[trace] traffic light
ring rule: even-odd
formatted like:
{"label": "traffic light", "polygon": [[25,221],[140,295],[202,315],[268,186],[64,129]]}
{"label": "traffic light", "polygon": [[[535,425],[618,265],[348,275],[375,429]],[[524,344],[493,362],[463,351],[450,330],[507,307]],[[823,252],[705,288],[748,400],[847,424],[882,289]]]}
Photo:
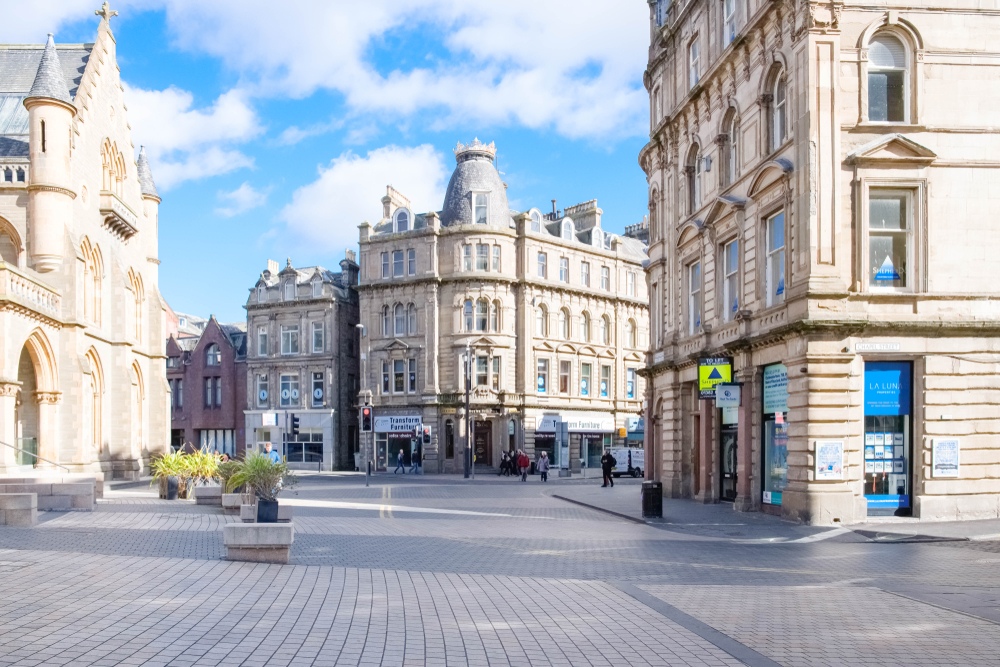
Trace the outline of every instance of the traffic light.
{"label": "traffic light", "polygon": [[431,426],[423,426],[422,430],[423,432],[423,436],[422,440],[423,444],[428,445],[431,443]]}
{"label": "traffic light", "polygon": [[299,419],[297,415],[293,414],[290,416],[291,426],[291,438],[296,439],[299,434]]}
{"label": "traffic light", "polygon": [[372,407],[362,407],[362,432],[372,432]]}

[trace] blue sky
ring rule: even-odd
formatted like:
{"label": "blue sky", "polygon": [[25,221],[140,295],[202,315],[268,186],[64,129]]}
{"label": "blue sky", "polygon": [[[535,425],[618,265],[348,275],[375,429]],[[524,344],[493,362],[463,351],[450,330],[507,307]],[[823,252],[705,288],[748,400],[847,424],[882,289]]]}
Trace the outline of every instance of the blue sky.
{"label": "blue sky", "polygon": [[[378,219],[387,183],[409,196],[418,211],[438,210],[454,163],[452,151],[457,141],[495,141],[512,208],[549,210],[553,197],[561,207],[596,198],[604,213],[604,227],[615,232],[641,220],[646,211],[646,185],[636,157],[648,134],[648,101],[641,83],[649,34],[647,4],[641,0],[506,0],[502,3],[449,0],[411,0],[402,7],[388,0],[292,0],[282,3],[260,0],[134,0],[111,6],[121,14],[112,19],[134,144],[145,144],[163,201],[160,210],[160,291],[175,310],[232,321],[243,320],[247,292],[270,259],[336,268],[347,247],[356,248],[358,223]],[[0,31],[0,42],[43,42],[47,32],[55,32],[57,43],[94,40],[97,0],[49,0],[26,4]]]}

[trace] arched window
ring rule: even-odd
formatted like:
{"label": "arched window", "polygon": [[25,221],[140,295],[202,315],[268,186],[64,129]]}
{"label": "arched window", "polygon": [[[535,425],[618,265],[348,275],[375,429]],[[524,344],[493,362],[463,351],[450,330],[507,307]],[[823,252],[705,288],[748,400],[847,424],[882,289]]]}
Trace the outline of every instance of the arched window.
{"label": "arched window", "polygon": [[417,315],[416,306],[412,303],[407,306],[407,329],[409,335],[415,335],[417,332]]}
{"label": "arched window", "polygon": [[688,204],[688,215],[692,215],[697,211],[701,204],[701,185],[700,181],[701,173],[701,161],[699,155],[699,146],[695,144],[689,149],[686,164],[686,169]]}
{"label": "arched window", "polygon": [[474,331],[474,325],[473,304],[471,300],[466,300],[464,304],[464,315],[465,325],[464,327],[466,331]]}
{"label": "arched window", "polygon": [[573,232],[573,225],[571,221],[567,220],[562,223],[562,238],[565,240],[572,240],[574,235]]}
{"label": "arched window", "polygon": [[611,334],[611,327],[609,315],[603,315],[601,319],[601,342],[605,345],[612,345]]}
{"label": "arched window", "polygon": [[476,330],[482,332],[487,331],[489,304],[487,299],[483,298],[476,301]]}
{"label": "arched window", "polygon": [[501,305],[499,301],[494,301],[492,305],[490,316],[491,318],[490,327],[493,332],[500,332],[500,315]]}
{"label": "arched window", "polygon": [[98,326],[101,326],[101,297],[103,268],[99,248],[95,246],[91,247],[89,240],[85,236],[81,243],[81,253],[84,259],[83,296],[84,319]]}
{"label": "arched window", "polygon": [[404,307],[401,303],[394,306],[394,330],[396,336],[402,336],[406,335],[406,312]]}
{"label": "arched window", "polygon": [[784,71],[780,71],[776,76],[773,91],[772,124],[772,143],[771,150],[777,150],[784,142],[787,136],[787,79]]}
{"label": "arched window", "polygon": [[537,336],[542,337],[547,336],[547,312],[545,306],[543,305],[536,308],[535,319],[536,321],[535,332]]}
{"label": "arched window", "polygon": [[561,338],[565,340],[570,340],[570,322],[571,318],[568,308],[562,308],[559,313],[559,329]]}
{"label": "arched window", "polygon": [[589,313],[585,312],[581,316],[581,340],[585,342],[591,342],[591,319]]}
{"label": "arched window", "polygon": [[723,167],[720,171],[722,178],[722,186],[727,187],[737,180],[739,164],[738,151],[739,120],[735,109],[730,109],[723,124],[723,133],[725,140],[725,145],[721,151],[723,158]]}
{"label": "arched window", "polygon": [[604,243],[603,238],[603,234],[602,230],[598,227],[594,227],[592,230],[592,239],[591,237],[592,246],[599,248],[603,248]]}
{"label": "arched window", "polygon": [[20,237],[15,228],[0,217],[0,260],[17,268],[18,264],[21,246],[20,241]]}
{"label": "arched window", "polygon": [[390,311],[388,305],[383,306],[382,313],[382,335],[385,337],[389,337],[391,334],[390,319]]}
{"label": "arched window", "polygon": [[908,83],[907,70],[907,52],[902,42],[896,37],[886,33],[882,33],[873,38],[869,44],[868,61],[868,120],[872,122],[907,122],[908,111],[907,96]]}
{"label": "arched window", "polygon": [[395,214],[395,232],[405,232],[410,230],[410,214],[408,210],[404,208],[399,208]]}
{"label": "arched window", "polygon": [[627,325],[627,338],[629,347],[634,349],[638,347],[637,342],[637,326],[634,319],[629,319]]}
{"label": "arched window", "polygon": [[530,215],[531,217],[531,231],[536,233],[541,231],[541,216],[540,212],[536,210],[532,210]]}
{"label": "arched window", "polygon": [[144,291],[141,276],[130,271],[132,277],[133,299],[133,320],[135,337],[137,341],[142,342],[143,338],[143,310],[142,305],[144,301]]}
{"label": "arched window", "polygon": [[206,350],[206,366],[221,366],[221,352],[219,347],[216,343],[211,343]]}

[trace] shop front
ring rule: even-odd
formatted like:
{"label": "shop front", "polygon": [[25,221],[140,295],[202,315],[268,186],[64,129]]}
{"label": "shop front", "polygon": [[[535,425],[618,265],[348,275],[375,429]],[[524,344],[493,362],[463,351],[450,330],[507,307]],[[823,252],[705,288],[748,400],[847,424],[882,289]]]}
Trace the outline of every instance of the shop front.
{"label": "shop front", "polygon": [[780,513],[783,492],[788,482],[788,424],[787,420],[788,408],[788,369],[782,364],[775,364],[764,367],[762,377],[762,442],[763,446],[762,467],[762,501],[765,511]]}
{"label": "shop front", "polygon": [[422,423],[422,418],[418,415],[375,415],[373,425],[375,448],[376,471],[387,471],[396,468],[400,451],[403,453],[403,463],[408,469],[411,464],[414,454],[420,453],[420,444],[416,434]]}
{"label": "shop front", "polygon": [[[535,436],[535,457],[546,451],[554,467],[563,467],[562,463],[567,463],[570,469],[577,469],[576,460],[581,469],[600,470],[603,453],[611,449],[615,427],[615,419],[611,413],[558,413],[543,415],[539,421]],[[562,462],[563,453],[556,445],[556,435],[564,423],[570,439],[569,448],[569,461]]]}
{"label": "shop front", "polygon": [[867,516],[909,515],[911,510],[912,438],[911,409],[912,363],[904,361],[866,362],[864,373],[864,470],[865,476],[864,493],[867,503]]}

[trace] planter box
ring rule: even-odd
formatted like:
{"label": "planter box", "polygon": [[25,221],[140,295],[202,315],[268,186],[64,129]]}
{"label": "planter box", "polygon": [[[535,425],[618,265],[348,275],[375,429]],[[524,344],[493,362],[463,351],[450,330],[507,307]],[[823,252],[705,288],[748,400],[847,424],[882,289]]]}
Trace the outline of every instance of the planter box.
{"label": "planter box", "polygon": [[37,498],[37,511],[68,511],[72,510],[93,511],[95,504],[95,484],[93,479],[79,479],[75,482],[37,483],[28,482],[19,484],[7,483],[0,483],[0,494],[35,494]]}
{"label": "planter box", "polygon": [[[241,505],[239,509],[240,516],[243,523],[256,523],[257,509],[256,505]],[[281,505],[279,502],[278,513],[278,523],[291,523],[293,515],[292,507],[287,505]],[[275,525],[273,524],[264,524],[267,525]]]}
{"label": "planter box", "polygon": [[222,486],[207,486],[195,486],[194,493],[197,505],[207,505],[222,506]]}
{"label": "planter box", "polygon": [[12,493],[8,494],[0,494],[0,525],[23,527],[29,527],[37,525],[37,495],[33,493]]}
{"label": "planter box", "polygon": [[240,510],[242,502],[242,494],[237,493],[231,494],[227,494],[223,493],[221,497],[221,503],[225,514],[231,514],[233,515],[240,514]]}
{"label": "planter box", "polygon": [[288,564],[294,533],[294,524],[254,524],[228,524],[224,526],[224,542],[227,551],[226,560],[237,561]]}

